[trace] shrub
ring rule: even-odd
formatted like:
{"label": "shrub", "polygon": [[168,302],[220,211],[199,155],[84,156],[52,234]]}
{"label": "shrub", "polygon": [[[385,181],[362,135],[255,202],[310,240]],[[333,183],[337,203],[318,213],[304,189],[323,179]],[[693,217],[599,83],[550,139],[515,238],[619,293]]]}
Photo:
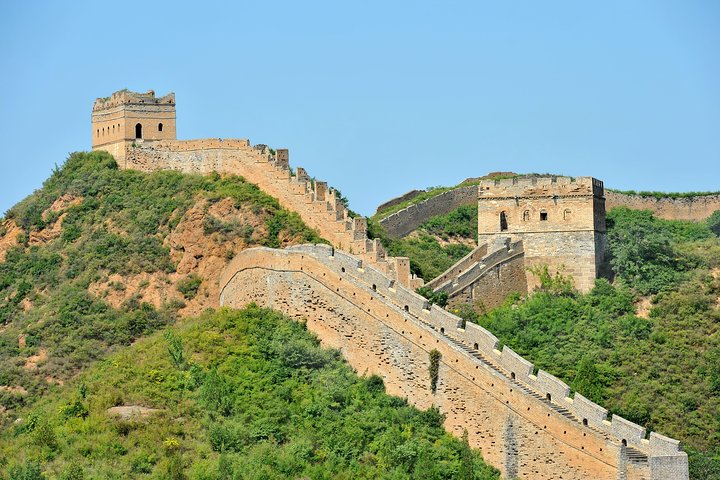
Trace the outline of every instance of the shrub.
{"label": "shrub", "polygon": [[40,463],[36,461],[27,461],[24,465],[20,466],[11,467],[8,472],[9,476],[9,480],[41,480],[47,478],[42,473]]}
{"label": "shrub", "polygon": [[436,304],[441,307],[445,307],[448,302],[448,296],[447,292],[435,292],[429,287],[424,286],[417,289],[416,288],[416,292],[424,297],[429,300],[429,305]]}
{"label": "shrub", "polygon": [[430,388],[433,394],[436,393],[438,380],[439,376],[439,366],[441,357],[441,353],[437,350],[434,349],[429,352],[429,364],[430,384]]}
{"label": "shrub", "polygon": [[195,297],[197,294],[201,284],[202,284],[202,278],[196,274],[192,273],[185,278],[181,280],[177,283],[176,287],[179,292],[183,294],[184,298],[189,300]]}

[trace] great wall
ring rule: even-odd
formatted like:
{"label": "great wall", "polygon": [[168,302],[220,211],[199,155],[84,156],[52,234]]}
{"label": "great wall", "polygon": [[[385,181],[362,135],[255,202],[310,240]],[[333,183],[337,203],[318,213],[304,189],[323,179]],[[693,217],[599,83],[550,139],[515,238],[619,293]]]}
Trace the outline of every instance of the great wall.
{"label": "great wall", "polygon": [[[93,110],[93,148],[113,152],[120,167],[148,171],[168,169],[200,174],[238,174],[278,199],[282,206],[298,213],[306,224],[317,230],[332,246],[306,245],[283,250],[259,248],[242,251],[231,261],[221,279],[221,304],[237,308],[253,301],[303,321],[327,345],[340,349],[349,363],[361,374],[381,374],[389,393],[406,398],[421,409],[436,405],[446,416],[446,428],[459,436],[466,429],[472,446],[481,449],[486,460],[501,470],[504,478],[661,480],[689,478],[687,458],[678,442],[634,424],[614,415],[608,421],[607,411],[576,393],[572,396],[568,385],[543,371],[535,372],[534,366],[505,346],[500,352],[494,335],[445,311],[414,292],[424,281],[411,275],[408,258],[387,257],[379,241],[367,238],[367,220],[351,217],[336,192],[298,167],[291,173],[288,150],[271,151],[266,145],[251,146],[248,140],[211,139],[182,141],[169,138],[162,132],[174,131],[174,94],[156,99],[153,93],[118,92],[107,99],[98,99]],[[502,213],[500,230],[453,268],[430,283],[433,288],[451,290],[457,296],[484,299],[490,303],[511,291],[526,288],[524,266],[526,247],[523,241],[510,241],[502,230]],[[594,179],[577,183],[563,179],[540,183],[544,199],[548,189],[560,189],[570,201],[597,197],[603,186]],[[437,391],[431,392],[428,370],[430,350],[438,350],[442,356]],[[493,184],[491,204],[511,199],[502,192],[515,185]],[[589,216],[591,237],[583,242],[597,244],[598,225],[591,202]],[[102,139],[101,128],[118,134],[109,142]],[[158,105],[159,118],[152,117],[154,100]],[[589,256],[585,264],[594,266],[594,258]]]}

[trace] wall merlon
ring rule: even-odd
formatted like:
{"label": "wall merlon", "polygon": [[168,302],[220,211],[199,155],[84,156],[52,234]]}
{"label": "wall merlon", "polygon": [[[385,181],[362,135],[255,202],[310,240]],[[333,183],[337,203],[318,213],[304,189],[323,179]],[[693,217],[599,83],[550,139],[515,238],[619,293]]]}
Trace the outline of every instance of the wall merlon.
{"label": "wall merlon", "polygon": [[572,400],[571,409],[577,418],[582,422],[587,421],[587,424],[596,428],[606,431],[610,430],[607,420],[606,422],[608,410],[598,405],[576,392]]}
{"label": "wall merlon", "polygon": [[406,288],[398,278],[399,285],[396,285],[394,298],[398,305],[403,308],[407,307],[406,311],[415,315],[419,315],[422,310],[426,309],[427,305],[427,301],[425,298]]}
{"label": "wall merlon", "polygon": [[283,169],[289,169],[289,149],[277,149],[275,157],[277,166]]}
{"label": "wall merlon", "polygon": [[545,395],[550,394],[551,396],[551,401],[561,404],[567,403],[566,400],[570,394],[570,390],[569,386],[554,376],[548,373],[543,370],[539,370],[536,379],[537,390]]}
{"label": "wall merlon", "polygon": [[650,479],[654,480],[664,480],[689,479],[689,468],[687,455],[684,451],[677,454],[665,456],[654,456],[649,458]]}
{"label": "wall merlon", "polygon": [[498,338],[481,326],[471,322],[467,322],[465,326],[465,336],[469,345],[474,347],[477,343],[477,348],[480,352],[489,357],[492,357],[494,351],[497,351],[499,343]]}
{"label": "wall merlon", "polygon": [[652,455],[674,455],[680,453],[680,443],[679,441],[665,436],[655,432],[651,432],[649,436],[649,450]]}
{"label": "wall merlon", "polygon": [[441,333],[455,334],[455,332],[462,324],[462,319],[450,313],[435,304],[430,307],[430,313],[429,317],[432,323],[438,330],[442,329]]}
{"label": "wall merlon", "polygon": [[644,447],[642,441],[645,439],[646,429],[617,415],[613,414],[611,421],[612,434],[619,438],[627,441],[627,443],[636,446]]}
{"label": "wall merlon", "polygon": [[514,373],[515,378],[526,383],[530,383],[530,375],[532,374],[534,366],[506,345],[502,348],[501,365],[509,372],[511,372],[511,377]]}
{"label": "wall merlon", "polygon": [[356,217],[352,219],[352,226],[353,238],[356,240],[363,240],[367,239],[367,219],[364,217]]}

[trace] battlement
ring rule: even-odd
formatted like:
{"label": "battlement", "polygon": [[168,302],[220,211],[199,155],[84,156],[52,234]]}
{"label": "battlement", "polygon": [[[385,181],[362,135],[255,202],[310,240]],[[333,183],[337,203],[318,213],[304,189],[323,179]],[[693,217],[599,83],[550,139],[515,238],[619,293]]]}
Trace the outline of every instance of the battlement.
{"label": "battlement", "polygon": [[604,189],[603,182],[592,177],[571,177],[557,176],[555,177],[515,177],[510,179],[488,180],[481,180],[478,186],[478,195],[480,199],[495,198],[514,198],[539,197],[584,196],[591,195],[599,197],[604,197]]}
{"label": "battlement", "polygon": [[124,105],[138,105],[159,104],[175,106],[175,94],[171,92],[162,97],[156,97],[154,90],[149,90],[145,93],[133,92],[125,89],[113,93],[110,97],[97,98],[93,106],[93,112],[113,108]]}

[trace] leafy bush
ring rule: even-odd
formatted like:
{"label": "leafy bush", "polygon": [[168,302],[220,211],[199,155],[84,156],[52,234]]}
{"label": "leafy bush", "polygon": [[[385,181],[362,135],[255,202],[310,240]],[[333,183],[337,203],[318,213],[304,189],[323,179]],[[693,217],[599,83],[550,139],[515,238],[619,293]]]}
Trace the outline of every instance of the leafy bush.
{"label": "leafy bush", "polygon": [[720,210],[716,210],[707,220],[708,227],[716,236],[720,237]]}
{"label": "leafy bush", "polygon": [[650,211],[637,211],[624,208],[615,208],[609,212],[607,219],[608,227],[608,242],[611,266],[620,279],[643,295],[656,293],[673,285],[684,278],[684,272],[695,266],[693,258],[683,257],[678,253],[676,245],[679,242],[704,240],[711,237],[712,233],[707,224],[699,222],[687,222],[663,220],[655,218]]}
{"label": "leafy bush", "polygon": [[430,305],[435,304],[441,307],[445,307],[448,302],[448,296],[447,292],[435,292],[429,287],[424,286],[416,289],[416,292],[429,300]]}
{"label": "leafy bush", "polygon": [[196,296],[202,282],[202,278],[196,274],[193,273],[178,282],[176,287],[179,292],[182,293],[185,299],[191,299]]}

